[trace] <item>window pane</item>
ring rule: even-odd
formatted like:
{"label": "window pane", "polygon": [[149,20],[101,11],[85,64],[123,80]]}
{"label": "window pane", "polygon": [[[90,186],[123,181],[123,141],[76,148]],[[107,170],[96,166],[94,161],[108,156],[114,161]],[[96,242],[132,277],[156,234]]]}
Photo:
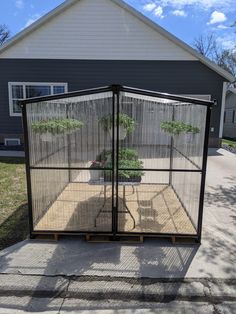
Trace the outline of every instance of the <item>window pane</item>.
{"label": "window pane", "polygon": [[53,89],[53,94],[56,94],[65,93],[65,86],[54,86]]}
{"label": "window pane", "polygon": [[27,86],[26,87],[26,98],[37,97],[50,95],[51,93],[51,87],[49,86],[33,86],[29,85]]}
{"label": "window pane", "polygon": [[13,85],[12,88],[12,98],[15,99],[22,99],[24,98],[23,93],[23,86],[19,85]]}
{"label": "window pane", "polygon": [[13,113],[21,113],[21,108],[18,104],[18,100],[13,100]]}

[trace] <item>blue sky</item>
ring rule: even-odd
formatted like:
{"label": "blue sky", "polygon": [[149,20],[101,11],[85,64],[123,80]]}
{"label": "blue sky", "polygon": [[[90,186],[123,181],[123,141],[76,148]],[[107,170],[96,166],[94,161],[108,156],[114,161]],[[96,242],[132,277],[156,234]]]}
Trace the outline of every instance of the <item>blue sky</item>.
{"label": "blue sky", "polygon": [[[184,41],[191,45],[196,37],[202,34],[214,33],[220,46],[229,49],[236,46],[236,35],[231,27],[232,23],[236,20],[236,0],[124,0],[129,4]],[[6,24],[11,31],[11,36],[20,31],[31,23],[63,2],[63,0],[1,0],[0,11],[0,24]]]}

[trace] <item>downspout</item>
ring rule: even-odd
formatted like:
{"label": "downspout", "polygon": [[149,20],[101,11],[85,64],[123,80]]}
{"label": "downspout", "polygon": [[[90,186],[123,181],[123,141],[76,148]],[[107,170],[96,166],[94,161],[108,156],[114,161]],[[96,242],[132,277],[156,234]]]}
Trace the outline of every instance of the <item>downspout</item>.
{"label": "downspout", "polygon": [[225,105],[226,99],[226,94],[228,87],[229,84],[231,84],[227,82],[223,82],[222,98],[221,111],[220,122],[219,135],[220,143],[221,145],[221,141],[223,136],[224,120]]}

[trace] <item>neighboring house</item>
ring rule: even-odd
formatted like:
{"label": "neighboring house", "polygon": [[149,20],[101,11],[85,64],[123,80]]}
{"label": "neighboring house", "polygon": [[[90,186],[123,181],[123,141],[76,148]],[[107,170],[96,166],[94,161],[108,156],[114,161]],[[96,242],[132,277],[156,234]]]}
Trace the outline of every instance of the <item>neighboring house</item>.
{"label": "neighboring house", "polygon": [[231,87],[227,90],[226,95],[225,105],[224,122],[224,126],[223,135],[225,138],[229,138],[236,139],[236,87]]}
{"label": "neighboring house", "polygon": [[209,99],[215,99],[217,104],[212,111],[210,146],[218,146],[223,131],[223,114],[222,99],[224,99],[225,83],[234,81],[234,77],[198,53],[189,46],[120,0],[68,0],[51,12],[15,36],[0,49],[0,144],[9,139],[23,140],[21,114],[17,104],[17,99],[77,90],[113,84],[118,84],[176,94],[184,94]]}

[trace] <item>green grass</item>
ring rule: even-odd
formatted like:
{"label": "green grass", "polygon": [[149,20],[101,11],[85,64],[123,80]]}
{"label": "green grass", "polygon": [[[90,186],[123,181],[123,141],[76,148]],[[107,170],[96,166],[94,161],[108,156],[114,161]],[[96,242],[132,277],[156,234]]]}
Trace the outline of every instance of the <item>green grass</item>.
{"label": "green grass", "polygon": [[28,233],[28,222],[27,203],[26,184],[24,158],[12,158],[0,157],[0,226],[0,250],[6,247],[14,244],[26,238]]}
{"label": "green grass", "polygon": [[226,139],[222,139],[222,144],[226,144],[232,147],[236,147],[236,141]]}

